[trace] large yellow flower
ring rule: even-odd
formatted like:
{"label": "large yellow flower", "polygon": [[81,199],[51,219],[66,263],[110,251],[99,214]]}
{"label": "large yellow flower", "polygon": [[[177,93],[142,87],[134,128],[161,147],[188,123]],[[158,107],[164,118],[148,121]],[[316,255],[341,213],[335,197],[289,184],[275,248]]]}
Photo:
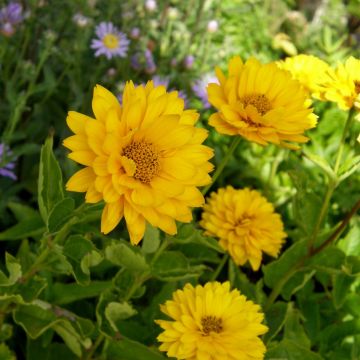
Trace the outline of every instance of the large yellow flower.
{"label": "large yellow flower", "polygon": [[360,60],[350,56],[344,63],[338,63],[337,67],[328,71],[328,77],[323,83],[324,98],[329,101],[336,102],[340,109],[347,110],[354,106],[358,109],[360,109]]}
{"label": "large yellow flower", "polygon": [[294,80],[287,71],[282,70],[274,63],[263,65],[253,57],[244,64],[238,55],[230,60],[227,78],[218,67],[216,71],[220,84],[209,84],[208,89],[209,102],[220,111],[210,117],[209,124],[215,127],[218,132],[229,135],[240,135],[251,141],[264,145],[271,143],[296,149],[299,147],[286,142],[305,142],[309,139],[303,135],[304,130],[314,127],[316,123],[316,117],[312,111],[306,90],[301,85],[298,81]]}
{"label": "large yellow flower", "polygon": [[330,66],[324,61],[320,59],[315,56],[311,55],[300,54],[300,55],[289,57],[282,61],[277,62],[277,65],[282,69],[289,71],[294,79],[298,80],[315,98],[320,99],[321,97],[321,88],[320,84],[322,84],[326,78],[328,70],[330,70]]}
{"label": "large yellow flower", "polygon": [[283,230],[283,224],[280,215],[274,212],[274,207],[257,191],[246,188],[241,190],[237,190],[229,186],[225,188],[219,189],[217,193],[211,193],[204,208],[200,224],[205,230],[207,235],[218,237],[220,245],[227,250],[236,264],[242,265],[249,261],[254,271],[258,270],[262,260],[262,251],[272,256],[276,257],[278,254],[286,236]]}
{"label": "large yellow flower", "polygon": [[207,137],[207,130],[193,127],[199,116],[195,110],[184,110],[184,102],[175,91],[168,94],[164,86],[155,87],[151,81],[144,86],[135,87],[131,81],[125,85],[122,107],[115,96],[99,85],[95,86],[92,105],[95,119],[76,112],[69,112],[67,119],[68,126],[76,134],[64,140],[64,145],[71,150],[69,157],[79,163],[86,166],[70,178],[67,184],[67,190],[81,192],[86,192],[86,202],[93,203],[104,200],[106,204],[102,213],[101,230],[105,234],[113,230],[124,215],[132,244],[137,244],[143,237],[146,221],[169,234],[176,234],[175,220],[189,223],[192,218],[191,207],[203,206],[204,199],[197,187],[208,184],[211,180],[209,174],[213,167],[207,160],[213,156],[213,150],[201,144]]}
{"label": "large yellow flower", "polygon": [[230,283],[211,282],[204,286],[198,285],[194,288],[191,284],[186,284],[183,290],[178,290],[173,294],[173,298],[161,306],[161,311],[170,317],[171,321],[161,320],[156,321],[164,331],[159,335],[158,339],[161,343],[160,351],[166,351],[168,356],[178,359],[195,360],[263,360],[266,348],[258,336],[267,332],[267,327],[261,324],[264,318],[259,306],[250,301],[237,290],[230,291]]}

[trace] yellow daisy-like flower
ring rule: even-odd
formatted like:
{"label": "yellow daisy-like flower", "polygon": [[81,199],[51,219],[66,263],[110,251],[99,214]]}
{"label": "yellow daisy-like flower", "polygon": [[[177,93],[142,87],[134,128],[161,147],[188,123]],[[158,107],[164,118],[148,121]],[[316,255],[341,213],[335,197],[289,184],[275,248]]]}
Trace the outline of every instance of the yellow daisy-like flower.
{"label": "yellow daisy-like flower", "polygon": [[161,320],[156,321],[164,331],[157,337],[161,343],[160,351],[166,351],[168,356],[183,360],[263,360],[266,349],[263,343],[258,336],[267,332],[268,328],[260,323],[265,319],[259,305],[247,300],[238,290],[230,290],[230,283],[209,282],[204,286],[198,285],[194,288],[191,284],[186,284],[183,290],[177,290],[173,295],[173,299],[165,302],[161,307],[161,311],[172,319],[171,321]]}
{"label": "yellow daisy-like flower", "polygon": [[213,150],[201,144],[207,137],[207,130],[194,127],[199,115],[195,110],[184,110],[184,102],[175,91],[168,94],[164,86],[155,87],[151,81],[144,86],[135,87],[131,81],[125,85],[122,107],[113,94],[99,85],[95,86],[92,105],[95,119],[79,113],[71,111],[67,118],[68,127],[76,134],[64,140],[64,145],[72,151],[68,157],[79,163],[86,166],[70,178],[66,186],[69,191],[86,192],[85,200],[89,203],[95,203],[104,200],[106,204],[102,213],[101,230],[105,234],[113,230],[124,216],[132,244],[137,244],[143,237],[146,221],[173,236],[177,231],[175,221],[188,222],[192,220],[191,207],[201,207],[205,201],[197,186],[207,185],[211,180],[209,173],[213,167],[208,161],[213,155]]}
{"label": "yellow daisy-like flower", "polygon": [[309,139],[302,134],[306,130],[316,126],[316,118],[310,106],[307,93],[298,81],[294,80],[288,72],[280,69],[275,63],[262,65],[256,58],[251,58],[244,64],[239,56],[230,59],[227,78],[218,67],[216,71],[220,84],[209,84],[208,89],[209,102],[220,111],[210,116],[209,124],[215,127],[218,132],[229,135],[240,135],[251,141],[264,145],[272,143],[298,150],[298,146],[287,143],[287,141],[304,143]]}
{"label": "yellow daisy-like flower", "polygon": [[289,57],[282,61],[276,62],[279,68],[289,71],[294,79],[298,80],[315,98],[320,99],[321,97],[321,88],[320,84],[323,83],[326,78],[328,70],[330,70],[330,66],[324,61],[320,59],[315,56],[311,55],[300,54],[300,55]]}
{"label": "yellow daisy-like flower", "polygon": [[329,101],[335,102],[342,110],[348,110],[354,106],[358,109],[360,109],[360,60],[350,56],[344,63],[338,63],[337,68],[328,70],[328,76],[321,86],[323,86],[324,98]]}
{"label": "yellow daisy-like flower", "polygon": [[243,265],[249,260],[251,266],[255,271],[259,269],[262,259],[262,253],[264,252],[274,257],[278,256],[281,247],[284,242],[286,235],[280,215],[274,212],[274,207],[257,191],[246,188],[241,190],[237,190],[230,186],[225,188],[219,189],[217,193],[211,193],[204,208],[200,225],[206,230],[205,234],[220,238],[219,243],[230,255],[236,264]]}

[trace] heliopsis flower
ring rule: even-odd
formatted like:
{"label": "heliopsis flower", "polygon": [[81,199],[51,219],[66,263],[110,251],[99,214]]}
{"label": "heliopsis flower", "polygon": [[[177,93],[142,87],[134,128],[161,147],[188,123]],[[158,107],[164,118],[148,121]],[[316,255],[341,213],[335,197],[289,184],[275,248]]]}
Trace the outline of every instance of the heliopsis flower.
{"label": "heliopsis flower", "polygon": [[277,62],[277,65],[282,69],[289,71],[294,79],[298,80],[314,97],[318,99],[321,98],[321,88],[320,84],[323,83],[327,76],[327,72],[331,67],[324,61],[312,55],[299,54],[301,55],[289,57],[282,61]]}
{"label": "heliopsis flower", "polygon": [[230,291],[230,283],[209,282],[204,286],[198,285],[194,288],[191,284],[186,284],[184,289],[175,291],[172,299],[165,302],[161,307],[161,311],[167,315],[172,320],[155,320],[164,331],[158,336],[158,340],[163,343],[159,346],[161,351],[166,351],[168,356],[178,359],[195,360],[218,360],[222,359],[233,360],[263,360],[266,349],[259,336],[267,332],[268,328],[261,324],[264,318],[259,305],[247,300],[237,289]]}
{"label": "heliopsis flower", "polygon": [[11,178],[11,179],[16,180],[17,178],[14,172],[15,167],[15,163],[12,161],[13,157],[11,150],[9,150],[8,146],[4,144],[0,143],[0,176]]}
{"label": "heliopsis flower", "polygon": [[184,110],[184,101],[178,97],[177,91],[167,93],[164,86],[154,87],[152,81],[136,87],[130,80],[125,87],[121,106],[115,96],[99,85],[95,87],[92,105],[95,119],[79,113],[71,111],[67,118],[68,127],[76,134],[64,140],[64,145],[72,151],[68,156],[85,167],[70,178],[66,186],[68,191],[86,192],[85,202],[94,203],[104,200],[105,204],[101,221],[101,231],[106,234],[115,228],[124,216],[132,244],[137,244],[143,237],[146,221],[171,235],[177,233],[175,221],[188,222],[192,219],[191,207],[201,207],[205,201],[197,186],[203,186],[211,182],[209,174],[213,167],[208,161],[213,155],[213,150],[201,144],[207,138],[207,130],[194,126],[199,116],[195,110]]}
{"label": "heliopsis flower", "polygon": [[328,71],[328,76],[322,85],[325,99],[336,103],[342,110],[347,110],[354,106],[360,110],[360,60],[351,56],[344,63],[338,63],[337,67]]}
{"label": "heliopsis flower", "polygon": [[206,74],[194,82],[191,88],[195,94],[201,101],[203,105],[204,108],[207,109],[211,107],[210,103],[209,103],[206,89],[210,82],[211,83],[216,83],[218,84],[217,78],[213,75],[209,74]]}
{"label": "heliopsis flower", "polygon": [[271,143],[296,149],[299,147],[286,142],[305,142],[309,139],[303,135],[304,130],[312,128],[316,125],[316,116],[310,106],[306,91],[299,82],[291,78],[290,74],[286,71],[279,69],[275,63],[266,64],[264,65],[254,58],[250,59],[244,64],[238,56],[231,59],[229,63],[229,72],[227,78],[218,67],[216,71],[220,84],[209,84],[208,88],[209,102],[219,111],[209,117],[209,124],[215,127],[218,132],[229,135],[240,135],[251,141],[264,145]]}
{"label": "heliopsis flower", "polygon": [[95,56],[105,55],[109,59],[116,56],[121,57],[126,57],[129,45],[129,41],[125,34],[121,32],[110,22],[101,22],[96,28],[95,32],[98,38],[92,40],[91,48],[96,50]]}
{"label": "heliopsis flower", "polygon": [[239,190],[237,190],[229,186],[225,188],[219,189],[217,193],[212,193],[208,199],[203,211],[200,225],[206,230],[204,234],[220,238],[219,242],[222,247],[227,250],[237,265],[244,265],[248,260],[253,270],[258,270],[261,264],[263,252],[274,257],[278,256],[281,247],[284,242],[286,235],[283,229],[283,224],[280,215],[274,212],[274,207],[258,192],[247,188]]}
{"label": "heliopsis flower", "polygon": [[8,5],[0,9],[0,32],[6,36],[12,36],[15,31],[15,26],[23,21],[24,18],[23,13],[23,9],[21,4],[16,2],[10,2]]}

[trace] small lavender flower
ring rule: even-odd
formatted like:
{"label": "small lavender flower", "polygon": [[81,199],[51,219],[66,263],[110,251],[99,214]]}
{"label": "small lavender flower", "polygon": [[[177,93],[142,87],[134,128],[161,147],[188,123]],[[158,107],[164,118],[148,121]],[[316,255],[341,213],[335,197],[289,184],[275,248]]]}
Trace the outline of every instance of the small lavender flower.
{"label": "small lavender flower", "polygon": [[135,53],[135,54],[131,56],[130,60],[130,64],[132,68],[138,71],[141,69],[141,65],[140,58],[141,54],[139,53]]}
{"label": "small lavender flower", "polygon": [[157,5],[157,4],[155,0],[146,0],[145,5],[146,10],[148,10],[150,12],[154,11],[155,9],[156,11]]}
{"label": "small lavender flower", "polygon": [[145,71],[149,74],[153,74],[156,70],[157,68],[155,63],[154,60],[152,52],[148,49],[146,49],[144,54],[145,58],[145,65],[146,63]]}
{"label": "small lavender flower", "polygon": [[193,55],[188,55],[184,58],[183,63],[185,68],[187,69],[191,69],[194,63],[195,59]]}
{"label": "small lavender flower", "polygon": [[152,79],[155,87],[156,86],[162,85],[166,87],[164,88],[168,88],[169,82],[170,84],[170,79],[167,77],[163,77],[159,75],[155,75]]}
{"label": "small lavender flower", "polygon": [[80,13],[76,13],[72,18],[74,22],[78,27],[83,28],[87,26],[91,23],[91,19],[88,17],[87,17]]}
{"label": "small lavender flower", "polygon": [[9,158],[13,158],[12,153],[9,149],[5,144],[0,143],[0,176],[11,178],[11,179],[16,180],[17,178],[14,172],[15,164],[14,162],[9,161]]}
{"label": "small lavender flower", "polygon": [[125,34],[121,32],[110,22],[101,22],[96,28],[95,32],[98,38],[92,40],[91,48],[96,50],[95,55],[97,57],[101,55],[105,55],[109,59],[116,56],[121,57],[126,57],[129,45],[129,41]]}
{"label": "small lavender flower", "polygon": [[208,99],[207,91],[206,89],[209,83],[218,83],[218,82],[217,78],[213,75],[209,74],[205,74],[203,77],[195,81],[192,86],[192,89],[196,96],[202,101],[203,105],[204,108],[207,109],[211,107],[210,102],[209,104]]}
{"label": "small lavender flower", "polygon": [[219,27],[219,24],[217,20],[210,20],[207,25],[207,30],[209,33],[213,33],[217,31]]}
{"label": "small lavender flower", "polygon": [[131,29],[130,33],[130,37],[135,40],[138,39],[139,39],[140,35],[140,29],[137,27],[135,27]]}
{"label": "small lavender flower", "polygon": [[21,4],[15,2],[11,2],[10,4],[0,9],[0,32],[2,33],[6,36],[12,36],[15,31],[15,25],[16,25],[22,22],[24,18],[23,13],[22,14],[23,9]]}

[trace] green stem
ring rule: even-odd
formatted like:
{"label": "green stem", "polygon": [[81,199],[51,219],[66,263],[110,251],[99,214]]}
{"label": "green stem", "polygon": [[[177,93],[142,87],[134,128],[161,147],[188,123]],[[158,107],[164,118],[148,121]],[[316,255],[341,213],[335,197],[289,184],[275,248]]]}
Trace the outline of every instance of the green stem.
{"label": "green stem", "polygon": [[351,108],[349,111],[348,115],[342,135],[339,146],[335,163],[334,170],[335,174],[337,174],[339,169],[342,158],[343,152],[345,146],[345,142],[348,131],[354,118],[355,112],[355,108]]}
{"label": "green stem", "polygon": [[220,273],[222,269],[226,263],[229,257],[229,255],[227,254],[225,254],[210,278],[209,281],[215,281]]}
{"label": "green stem", "polygon": [[105,335],[101,333],[100,333],[92,347],[89,350],[89,351],[84,354],[83,359],[85,360],[89,360],[93,359],[93,356],[95,352],[100,345],[103,341],[105,339]]}
{"label": "green stem", "polygon": [[240,142],[241,141],[241,137],[240,136],[236,136],[232,142],[228,151],[220,163],[215,172],[212,178],[212,182],[208,185],[202,190],[202,194],[205,196],[211,187],[216,181],[222,172],[226,165],[230,159],[233,153]]}

